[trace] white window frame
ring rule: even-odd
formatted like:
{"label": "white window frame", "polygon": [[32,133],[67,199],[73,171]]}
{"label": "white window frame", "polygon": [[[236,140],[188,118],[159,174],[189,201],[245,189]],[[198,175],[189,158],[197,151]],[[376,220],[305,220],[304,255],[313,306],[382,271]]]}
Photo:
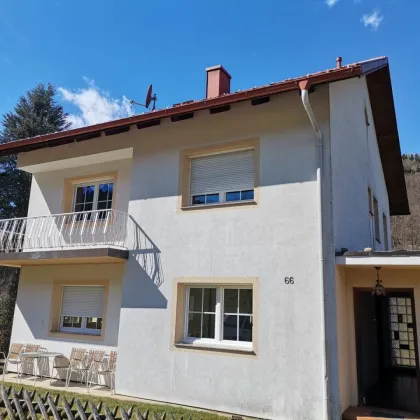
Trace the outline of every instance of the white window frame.
{"label": "white window frame", "polygon": [[[190,206],[196,207],[197,206],[207,206],[220,204],[224,204],[229,203],[227,204],[236,203],[241,203],[254,202],[255,200],[255,186],[253,189],[239,190],[233,190],[235,191],[230,190],[212,193],[210,194],[205,194],[201,193],[192,195],[190,195]],[[226,194],[239,192],[240,194],[249,191],[253,191],[254,195],[254,198],[250,199],[238,200],[227,201],[226,198]],[[215,195],[218,194],[219,196],[219,201],[215,202],[206,203],[198,204],[193,204],[193,198],[197,196],[208,196]]]}
{"label": "white window frame", "polygon": [[[190,169],[189,174],[189,190],[188,192],[189,196],[189,200],[188,202],[190,207],[209,206],[221,204],[242,203],[249,203],[255,202],[255,178],[254,181],[254,186],[252,189],[236,190],[228,190],[220,191],[209,194],[203,193],[195,194],[191,194],[191,180],[192,172]],[[230,150],[214,153],[207,153],[193,156],[189,157],[189,166],[191,169],[191,163],[193,159],[204,157],[217,155],[224,154],[228,154],[243,151],[254,151],[254,166],[255,164],[255,147],[245,147],[247,148],[242,148]],[[239,192],[240,194],[247,191],[253,191],[254,195],[254,198],[245,200],[226,201],[226,194],[229,193]],[[193,197],[202,196],[214,195],[219,193],[219,201],[210,203],[198,204],[193,204]],[[254,179],[255,177],[255,168],[254,170]]]}
{"label": "white window frame", "polygon": [[[65,327],[63,326],[64,318],[68,316],[68,315],[64,316],[60,314],[60,332],[77,334],[88,335],[93,335],[97,336],[102,334],[102,332],[103,324],[101,329],[94,329],[86,328],[87,320],[87,319],[91,317],[81,317],[77,315],[73,315],[68,317],[75,317],[82,318],[81,327],[82,328],[70,327]],[[102,319],[102,323],[103,321],[103,317],[98,317],[98,319]]]}
{"label": "white window frame", "polygon": [[[78,187],[90,186],[94,186],[94,193],[92,209],[88,211],[93,211],[98,210],[99,185],[104,184],[113,184],[113,194],[111,204],[111,209],[114,203],[115,181],[113,178],[105,178],[103,179],[95,179],[91,181],[86,181],[81,183],[77,183],[73,184],[72,212],[76,212],[75,208],[76,206],[76,195]],[[103,209],[103,211],[111,210],[109,209]]]}
{"label": "white window frame", "polygon": [[[251,342],[228,340],[223,340],[223,318],[224,314],[223,310],[224,306],[224,290],[228,289],[241,290],[252,290],[253,304],[253,312],[254,310],[254,291],[252,285],[210,285],[192,284],[185,288],[184,325],[184,334],[182,343],[197,346],[201,345],[214,347],[235,348],[246,350],[252,350],[255,338],[253,329],[253,341]],[[205,289],[207,288],[216,289],[215,323],[215,339],[205,338],[188,337],[188,322],[190,289]],[[228,313],[225,315],[245,316],[250,316],[252,325],[253,328],[254,315],[255,314],[247,314],[237,312],[239,313]],[[200,312],[203,313],[214,313],[212,312]]]}

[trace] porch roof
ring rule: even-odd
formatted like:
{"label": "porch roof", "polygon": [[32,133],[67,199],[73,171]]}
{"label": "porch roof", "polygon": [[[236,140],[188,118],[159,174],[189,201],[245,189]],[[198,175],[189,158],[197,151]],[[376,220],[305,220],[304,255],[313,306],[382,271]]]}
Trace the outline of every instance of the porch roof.
{"label": "porch roof", "polygon": [[387,266],[391,267],[393,266],[397,267],[406,266],[420,266],[420,250],[415,250],[411,251],[407,250],[394,250],[392,251],[364,251],[346,252],[341,255],[336,255],[336,265],[341,266],[378,266],[382,267]]}

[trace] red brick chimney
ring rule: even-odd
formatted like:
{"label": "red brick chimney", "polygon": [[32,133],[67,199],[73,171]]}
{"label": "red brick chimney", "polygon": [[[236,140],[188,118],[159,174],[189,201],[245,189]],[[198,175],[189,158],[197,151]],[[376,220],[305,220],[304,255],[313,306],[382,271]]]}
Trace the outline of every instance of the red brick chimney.
{"label": "red brick chimney", "polygon": [[220,96],[224,94],[230,93],[230,84],[231,76],[222,65],[212,67],[206,68],[207,75],[206,92],[206,98],[212,98]]}

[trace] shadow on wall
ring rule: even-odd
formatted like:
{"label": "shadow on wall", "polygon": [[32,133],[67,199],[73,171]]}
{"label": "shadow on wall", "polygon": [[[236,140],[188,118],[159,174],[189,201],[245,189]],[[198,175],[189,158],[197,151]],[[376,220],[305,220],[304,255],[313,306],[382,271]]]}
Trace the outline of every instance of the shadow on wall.
{"label": "shadow on wall", "polygon": [[134,235],[130,253],[130,257],[126,265],[126,269],[123,288],[122,304],[122,308],[147,308],[166,309],[168,302],[159,289],[164,282],[163,272],[161,262],[161,251],[141,227],[137,223],[130,215],[131,222],[134,227]]}
{"label": "shadow on wall", "polygon": [[132,252],[131,255],[137,262],[155,285],[159,288],[164,282],[160,255],[161,251],[146,233],[131,216],[129,216],[135,228]]}
{"label": "shadow on wall", "polygon": [[[41,283],[37,281],[26,282],[23,288],[19,291],[18,304],[24,323],[19,324],[18,328],[29,328],[33,339],[42,339],[50,341],[94,345],[116,346],[118,341],[118,333],[121,308],[147,308],[166,309],[168,305],[167,300],[159,290],[164,281],[161,263],[161,251],[139,225],[130,217],[129,223],[127,227],[127,235],[129,239],[128,248],[131,255],[125,265],[125,272],[121,269],[121,286],[111,284],[108,299],[106,328],[104,340],[99,342],[87,335],[72,335],[70,339],[65,336],[55,336],[50,334],[50,324],[52,288],[50,282]],[[60,267],[58,264],[54,278],[65,280],[69,278],[67,273],[60,273]]]}

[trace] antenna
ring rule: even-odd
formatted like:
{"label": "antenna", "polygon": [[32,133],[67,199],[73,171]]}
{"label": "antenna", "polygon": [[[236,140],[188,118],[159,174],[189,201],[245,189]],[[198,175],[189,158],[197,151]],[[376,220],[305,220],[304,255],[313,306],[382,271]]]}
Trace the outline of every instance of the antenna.
{"label": "antenna", "polygon": [[135,105],[142,106],[148,109],[150,106],[151,102],[153,102],[152,112],[153,111],[156,109],[156,102],[157,98],[156,94],[153,94],[152,92],[153,88],[151,83],[148,88],[145,100],[145,104],[143,104],[133,101],[135,100],[130,100],[130,103]]}

